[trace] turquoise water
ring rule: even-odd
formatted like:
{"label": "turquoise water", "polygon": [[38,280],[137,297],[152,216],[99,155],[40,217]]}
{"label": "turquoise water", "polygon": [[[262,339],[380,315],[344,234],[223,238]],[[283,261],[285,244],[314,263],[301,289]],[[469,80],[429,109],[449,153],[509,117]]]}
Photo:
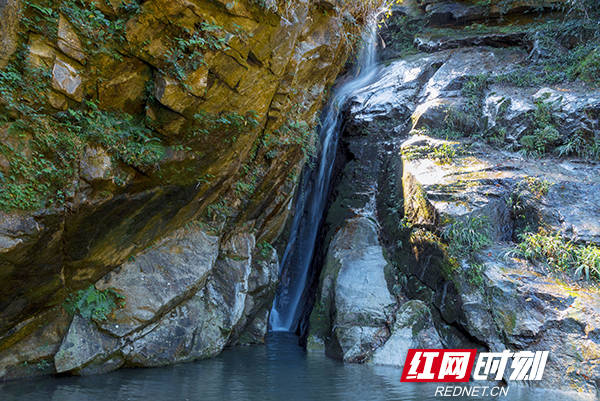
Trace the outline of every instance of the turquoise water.
{"label": "turquoise water", "polygon": [[[297,337],[286,334],[278,334],[269,338],[266,346],[240,347],[228,350],[213,359],[156,369],[125,369],[102,375],[83,377],[52,377],[0,384],[0,401],[111,401],[132,400],[155,401],[178,400],[201,401],[225,400],[258,401],[281,400],[285,401],[306,400],[348,401],[389,400],[418,401],[447,399],[456,400],[461,398],[434,397],[436,385],[400,383],[401,370],[394,368],[378,366],[344,364],[328,358],[320,352],[306,352],[297,345]],[[557,395],[549,392],[510,388],[508,397],[497,398],[503,400],[544,401],[569,399],[563,394]],[[470,400],[492,399],[479,397]]]}

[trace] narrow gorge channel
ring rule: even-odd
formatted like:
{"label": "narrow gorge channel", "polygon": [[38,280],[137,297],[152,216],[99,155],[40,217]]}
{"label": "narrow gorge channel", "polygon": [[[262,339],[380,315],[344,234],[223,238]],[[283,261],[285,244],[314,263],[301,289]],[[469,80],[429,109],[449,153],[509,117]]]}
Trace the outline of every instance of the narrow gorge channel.
{"label": "narrow gorge channel", "polygon": [[355,72],[345,79],[338,87],[334,87],[331,98],[322,114],[319,132],[319,153],[314,164],[305,170],[298,191],[293,220],[288,241],[280,263],[280,283],[271,311],[269,324],[272,331],[296,332],[310,288],[306,289],[317,241],[321,240],[318,236],[330,193],[330,185],[343,119],[343,109],[348,99],[371,82],[377,72],[376,53],[377,29],[373,20],[364,35],[354,68]]}

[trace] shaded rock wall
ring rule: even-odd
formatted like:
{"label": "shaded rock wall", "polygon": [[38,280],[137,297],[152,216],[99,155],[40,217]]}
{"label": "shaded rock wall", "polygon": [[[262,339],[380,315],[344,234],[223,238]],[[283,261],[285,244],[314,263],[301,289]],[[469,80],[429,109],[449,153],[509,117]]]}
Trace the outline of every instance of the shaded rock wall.
{"label": "shaded rock wall", "polygon": [[[278,254],[273,247],[286,223],[296,182],[312,143],[317,112],[351,49],[350,33],[360,28],[361,17],[347,18],[354,10],[322,2],[298,1],[287,7],[273,3],[267,10],[253,1],[172,1],[150,0],[142,2],[31,2],[1,1],[0,86],[2,156],[0,160],[1,209],[0,214],[0,378],[10,378],[56,372],[95,373],[126,366],[154,366],[216,355],[228,343],[263,341],[278,268]],[[88,320],[76,314],[74,319],[63,311],[64,300],[93,283],[97,292],[111,289],[123,297],[124,306],[102,319]]]}

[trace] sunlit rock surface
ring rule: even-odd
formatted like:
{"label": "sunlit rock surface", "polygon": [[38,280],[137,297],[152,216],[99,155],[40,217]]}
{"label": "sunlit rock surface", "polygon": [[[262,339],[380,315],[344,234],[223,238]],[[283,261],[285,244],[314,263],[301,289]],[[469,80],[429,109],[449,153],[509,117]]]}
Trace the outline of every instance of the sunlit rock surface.
{"label": "sunlit rock surface", "polygon": [[[480,350],[550,350],[545,379],[532,385],[596,395],[600,341],[596,335],[600,315],[598,286],[566,272],[551,271],[546,265],[521,258],[515,250],[522,231],[542,229],[574,244],[599,244],[600,214],[600,165],[577,155],[567,148],[554,149],[579,135],[598,139],[600,112],[597,90],[580,81],[561,84],[526,84],[505,78],[537,57],[536,45],[517,23],[512,33],[495,33],[481,28],[479,32],[441,28],[433,35],[417,34],[414,46],[422,52],[406,54],[395,33],[404,32],[406,18],[418,21],[428,15],[446,23],[464,23],[482,17],[476,7],[452,2],[426,2],[416,9],[412,1],[394,7],[395,13],[386,23],[381,34],[386,46],[381,52],[384,60],[375,81],[348,102],[338,166],[340,177],[333,190],[326,220],[327,253],[309,328],[308,346],[344,358],[339,349],[335,350],[338,312],[331,301],[334,282],[332,256],[340,252],[339,236],[372,204],[376,204],[372,225],[378,227],[378,241],[384,249],[386,286],[395,304],[384,325],[388,333],[383,342],[379,332],[361,332],[360,342],[374,345],[364,358],[355,361],[402,367],[408,348],[476,348]],[[450,254],[445,234],[452,222],[485,220],[487,243],[472,255]],[[536,155],[531,140],[543,130],[549,140]],[[371,264],[363,263],[363,272],[369,271]],[[361,239],[353,237],[348,243],[356,244]]]}

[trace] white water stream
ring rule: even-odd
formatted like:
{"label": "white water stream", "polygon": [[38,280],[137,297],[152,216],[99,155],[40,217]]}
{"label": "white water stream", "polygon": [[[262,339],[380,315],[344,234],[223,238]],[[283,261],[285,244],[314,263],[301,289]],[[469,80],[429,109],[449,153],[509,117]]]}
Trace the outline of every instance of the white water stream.
{"label": "white water stream", "polygon": [[280,282],[270,316],[270,327],[272,331],[295,331],[302,311],[302,296],[307,283],[308,274],[315,248],[316,239],[327,202],[327,198],[342,120],[341,116],[345,102],[363,88],[372,82],[377,70],[376,57],[376,45],[377,29],[374,22],[366,33],[355,70],[355,76],[336,88],[331,99],[322,115],[322,123],[319,134],[321,151],[312,170],[305,172],[299,190],[294,219],[291,228],[290,237],[281,261]]}

